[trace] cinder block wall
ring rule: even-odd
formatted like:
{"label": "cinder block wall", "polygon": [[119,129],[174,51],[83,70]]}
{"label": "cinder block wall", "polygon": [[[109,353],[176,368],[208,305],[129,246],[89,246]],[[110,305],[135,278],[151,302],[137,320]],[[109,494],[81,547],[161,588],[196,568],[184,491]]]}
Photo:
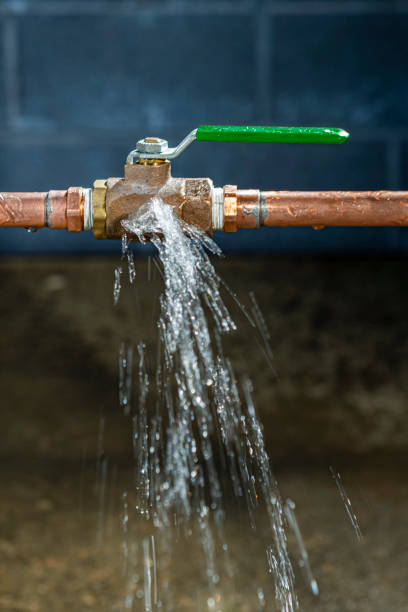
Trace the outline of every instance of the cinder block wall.
{"label": "cinder block wall", "polygon": [[[343,147],[301,147],[273,145],[196,144],[174,164],[174,174],[211,176],[217,184],[236,183],[242,187],[323,189],[408,188],[408,1],[401,0],[93,0],[0,0],[0,75],[2,86],[0,101],[0,190],[5,191],[63,188],[69,185],[90,185],[95,178],[121,175],[124,158],[139,136],[160,134],[174,144],[199,123],[220,123],[333,125],[349,129],[353,138]],[[404,249],[408,243],[405,230],[396,229],[268,230],[218,238],[226,249],[314,250]],[[44,230],[33,236],[17,230],[0,231],[0,252],[88,251],[117,250],[117,245],[96,243],[91,236],[75,236]]]}

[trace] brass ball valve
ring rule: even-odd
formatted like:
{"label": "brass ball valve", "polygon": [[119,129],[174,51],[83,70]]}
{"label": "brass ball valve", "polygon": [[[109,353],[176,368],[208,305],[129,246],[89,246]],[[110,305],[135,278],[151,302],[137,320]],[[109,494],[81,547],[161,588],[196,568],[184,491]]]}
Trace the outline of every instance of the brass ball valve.
{"label": "brass ball valve", "polygon": [[408,191],[363,191],[359,192],[335,191],[260,191],[256,189],[240,190],[234,184],[216,188],[210,178],[176,178],[171,175],[171,161],[195,141],[262,142],[276,143],[341,144],[349,138],[348,132],[337,128],[267,127],[241,126],[201,126],[194,130],[175,148],[170,148],[165,140],[158,138],[146,138],[139,140],[134,150],[129,153],[124,170],[124,177],[95,181],[93,189],[72,187],[64,191],[53,191],[37,193],[0,193],[0,227],[13,227],[65,229],[74,232],[92,229],[96,238],[118,239],[124,232],[121,222],[154,196],[160,196],[183,220],[208,232],[218,230],[233,232],[241,228],[255,228],[263,226],[367,226],[408,225]]}

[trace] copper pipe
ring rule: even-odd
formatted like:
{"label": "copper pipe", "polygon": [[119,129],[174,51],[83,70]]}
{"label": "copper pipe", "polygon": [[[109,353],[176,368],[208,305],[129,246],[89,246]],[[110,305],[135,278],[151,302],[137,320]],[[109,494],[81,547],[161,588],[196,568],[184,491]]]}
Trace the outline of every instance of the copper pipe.
{"label": "copper pipe", "polygon": [[77,187],[71,187],[67,190],[40,192],[14,193],[0,193],[0,227],[14,227],[37,228],[48,227],[54,229],[67,229],[71,232],[81,232],[84,228],[84,189]]}
{"label": "copper pipe", "polygon": [[39,228],[44,226],[46,196],[48,195],[44,192],[38,193],[0,193],[0,226],[5,227],[28,227]]}
{"label": "copper pipe", "polygon": [[255,228],[263,226],[312,226],[319,229],[325,226],[408,226],[408,191],[366,191],[362,192],[332,191],[327,192],[283,191],[238,190],[235,186],[225,186],[224,191],[224,231],[235,231],[241,228]]}
{"label": "copper pipe", "polygon": [[[224,192],[220,189],[213,190],[221,193],[212,203],[221,214],[213,226],[230,233],[242,228],[255,228],[263,226],[312,226],[316,228],[327,226],[408,226],[408,191],[332,192],[238,190],[236,186],[225,186]],[[208,179],[172,179],[168,163],[156,168],[136,165],[128,169],[124,179],[110,179],[104,182],[104,196],[100,203],[104,210],[103,225],[109,228],[108,236],[112,238],[119,237],[121,232],[112,229],[133,210],[155,193],[166,193],[166,199],[186,221],[207,231],[211,230],[211,196],[212,182]],[[71,187],[67,190],[31,193],[0,193],[0,227],[13,227],[67,229],[71,232],[79,232],[85,229],[95,228],[96,216],[92,224],[92,210],[88,190],[77,187]],[[84,200],[87,208],[84,213]],[[145,167],[149,171],[144,175]]]}

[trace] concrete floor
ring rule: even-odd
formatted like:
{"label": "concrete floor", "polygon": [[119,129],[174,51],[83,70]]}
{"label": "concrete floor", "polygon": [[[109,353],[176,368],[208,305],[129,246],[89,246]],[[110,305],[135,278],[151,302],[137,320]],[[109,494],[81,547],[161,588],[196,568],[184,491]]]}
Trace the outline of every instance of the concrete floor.
{"label": "concrete floor", "polygon": [[[249,291],[254,291],[269,326],[278,379],[264,364],[263,357],[237,309],[233,311],[241,327],[227,343],[238,373],[248,373],[255,383],[257,404],[265,426],[265,435],[284,498],[289,497],[297,503],[297,515],[321,592],[316,600],[303,585],[301,573],[297,575],[301,611],[405,611],[408,607],[406,524],[408,489],[406,482],[408,434],[408,343],[406,261],[393,260],[246,260],[237,258],[219,262],[217,269],[245,303]],[[2,443],[0,449],[0,611],[123,610],[124,580],[121,570],[120,492],[132,488],[129,426],[117,406],[117,349],[122,338],[154,340],[155,301],[161,288],[158,277],[146,284],[146,261],[137,261],[138,287],[125,290],[119,308],[112,308],[113,269],[117,259],[19,260],[0,261],[2,339],[0,355],[0,381],[2,392]],[[225,584],[223,597],[237,611],[255,610],[251,598],[254,585],[266,569],[255,543],[265,537],[261,527],[255,535],[246,534],[238,520],[231,518],[228,527],[230,542],[242,564],[239,584]],[[188,565],[184,551],[176,565],[181,575],[179,610],[197,610],[196,591],[200,579]],[[358,543],[328,468],[331,463],[338,468],[363,530],[364,542]],[[107,490],[103,518],[96,474],[102,453],[108,458]],[[291,553],[296,561],[296,545],[290,540]]]}

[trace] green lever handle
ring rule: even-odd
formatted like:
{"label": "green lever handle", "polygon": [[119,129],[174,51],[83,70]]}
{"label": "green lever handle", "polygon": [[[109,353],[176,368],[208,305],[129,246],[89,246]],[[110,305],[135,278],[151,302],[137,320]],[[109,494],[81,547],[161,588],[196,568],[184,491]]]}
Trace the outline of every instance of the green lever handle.
{"label": "green lever handle", "polygon": [[344,142],[349,138],[349,134],[344,130],[339,128],[307,127],[280,127],[258,126],[228,126],[202,125],[197,128],[196,137],[197,141],[245,142],[282,143],[309,144],[340,144]]}
{"label": "green lever handle", "polygon": [[127,164],[133,164],[135,157],[142,159],[160,159],[165,160],[175,159],[191,144],[195,141],[250,142],[278,143],[315,144],[341,144],[349,138],[349,133],[340,128],[308,127],[281,127],[259,126],[228,126],[202,125],[193,130],[174,148],[168,146],[167,141],[158,138],[154,139],[145,139],[138,141],[136,148],[129,153],[127,159]]}

